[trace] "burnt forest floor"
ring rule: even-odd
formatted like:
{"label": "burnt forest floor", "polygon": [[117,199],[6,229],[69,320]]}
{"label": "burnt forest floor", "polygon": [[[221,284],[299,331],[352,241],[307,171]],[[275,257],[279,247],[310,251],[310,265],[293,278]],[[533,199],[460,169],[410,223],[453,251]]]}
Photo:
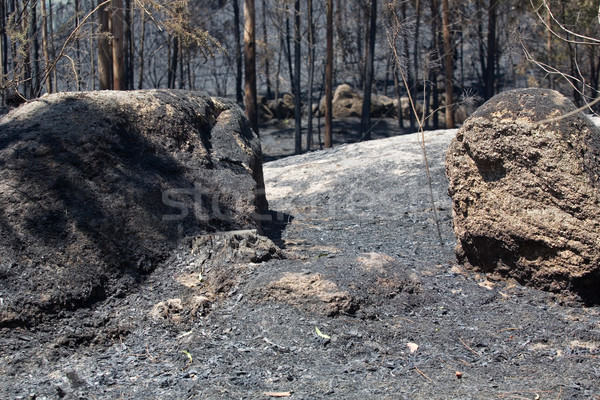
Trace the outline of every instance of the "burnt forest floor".
{"label": "burnt forest floor", "polygon": [[[268,226],[267,233],[287,257],[260,263],[227,263],[208,271],[195,269],[193,256],[185,245],[160,267],[119,294],[93,306],[49,317],[34,327],[3,328],[0,332],[0,399],[263,399],[285,397],[296,399],[600,399],[600,307],[589,307],[509,281],[496,281],[455,264],[451,207],[443,165],[444,152],[456,131],[433,131],[425,134],[439,229],[431,207],[421,147],[415,134],[396,136],[359,144],[339,146],[345,132],[340,124],[334,149],[281,159],[293,149],[290,130],[264,129],[263,148],[268,162],[263,166],[273,222]],[[211,299],[191,311],[171,300],[209,295]],[[182,285],[182,270],[199,277],[195,285]],[[159,314],[152,312],[160,302],[167,304]],[[356,120],[343,122],[356,128]]]}

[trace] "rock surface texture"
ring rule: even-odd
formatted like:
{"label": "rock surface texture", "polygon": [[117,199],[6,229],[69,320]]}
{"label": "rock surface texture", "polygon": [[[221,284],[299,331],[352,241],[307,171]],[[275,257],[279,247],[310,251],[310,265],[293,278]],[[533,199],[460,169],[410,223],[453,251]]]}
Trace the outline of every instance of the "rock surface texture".
{"label": "rock surface texture", "polygon": [[254,216],[267,210],[262,171],[260,142],[250,128],[242,111],[232,102],[184,91],[144,91],[124,92],[66,93],[46,96],[26,104],[2,117],[0,125],[0,295],[3,301],[0,324],[27,324],[42,313],[76,308],[124,291],[168,256],[184,237],[238,229],[261,229]]}
{"label": "rock surface texture", "polygon": [[520,282],[542,289],[570,295],[574,294],[588,302],[597,303],[600,299],[600,201],[599,183],[600,163],[600,132],[587,117],[579,113],[568,114],[576,108],[570,101],[554,90],[526,89],[502,93],[493,98],[477,110],[458,132],[447,151],[446,172],[449,179],[449,193],[453,200],[454,227],[457,238],[456,253],[458,260],[477,269],[515,278]]}

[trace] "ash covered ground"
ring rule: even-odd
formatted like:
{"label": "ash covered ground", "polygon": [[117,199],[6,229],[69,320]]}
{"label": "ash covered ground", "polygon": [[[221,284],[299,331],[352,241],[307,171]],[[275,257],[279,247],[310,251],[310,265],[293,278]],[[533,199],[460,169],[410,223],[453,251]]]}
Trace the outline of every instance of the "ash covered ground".
{"label": "ash covered ground", "polygon": [[[451,206],[443,167],[445,150],[456,131],[437,131],[425,133],[436,213],[432,210],[422,148],[417,134],[397,136],[286,158],[292,138],[288,131],[268,130],[262,134],[267,159],[279,159],[263,165],[272,221],[266,233],[281,249],[285,259],[274,258],[264,262],[226,262],[203,269],[185,245],[141,281],[101,303],[49,317],[34,327],[4,327],[0,332],[0,397],[8,399],[265,399],[280,396],[303,399],[600,399],[600,307],[590,307],[508,281],[492,281],[489,277],[468,271],[455,264]],[[343,142],[346,127],[339,125],[336,137]]]}

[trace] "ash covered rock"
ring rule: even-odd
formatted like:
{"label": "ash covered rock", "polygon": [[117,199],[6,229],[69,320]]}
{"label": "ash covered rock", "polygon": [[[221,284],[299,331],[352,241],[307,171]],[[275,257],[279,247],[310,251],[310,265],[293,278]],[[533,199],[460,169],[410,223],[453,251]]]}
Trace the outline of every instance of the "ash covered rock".
{"label": "ash covered rock", "polygon": [[188,238],[187,243],[176,250],[151,276],[154,303],[148,313],[153,319],[169,321],[178,324],[192,323],[205,316],[223,300],[231,297],[238,292],[240,285],[250,278],[260,263],[285,258],[283,252],[269,239],[258,234],[256,230],[237,230],[239,231],[219,232]]}
{"label": "ash covered rock", "polygon": [[3,301],[0,324],[7,325],[30,323],[42,314],[77,308],[114,294],[122,293],[145,273],[167,258],[181,238],[214,232],[244,229],[261,229],[256,216],[267,211],[268,205],[264,193],[260,144],[239,107],[227,100],[217,99],[191,92],[150,90],[146,91],[120,92],[61,93],[42,97],[4,115],[0,121],[0,293]]}
{"label": "ash covered rock", "polygon": [[600,167],[600,131],[582,113],[568,114],[576,108],[570,101],[554,90],[527,89],[502,93],[485,104],[463,125],[447,151],[446,171],[449,179],[449,193],[453,200],[454,227],[457,238],[456,255],[460,261],[477,269],[496,272],[532,286],[555,292],[577,295],[587,301],[597,303],[600,299],[598,288],[600,284],[600,205],[599,181]]}
{"label": "ash covered rock", "polygon": [[268,238],[257,234],[257,230],[238,230],[240,231],[222,232],[200,236],[192,238],[192,253],[195,254],[202,264],[206,263],[211,264],[220,264],[230,262],[249,262],[258,263],[268,261],[272,259],[280,259],[284,258],[283,254],[279,248]]}

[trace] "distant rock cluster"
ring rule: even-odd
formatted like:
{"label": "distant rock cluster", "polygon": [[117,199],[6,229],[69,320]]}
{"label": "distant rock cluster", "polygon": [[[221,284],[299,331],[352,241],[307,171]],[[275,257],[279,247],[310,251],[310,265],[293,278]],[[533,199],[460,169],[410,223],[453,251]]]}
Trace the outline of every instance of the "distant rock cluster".
{"label": "distant rock cluster", "polygon": [[[421,118],[424,106],[419,101],[415,101],[415,110],[413,110],[408,97],[394,98],[383,95],[373,94],[371,101],[371,118],[397,118],[400,110],[403,119],[408,120],[415,111]],[[360,118],[362,114],[363,95],[347,84],[341,84],[335,89],[332,100],[332,118],[337,119],[356,117]],[[274,119],[288,119],[294,117],[294,96],[285,92],[280,98],[270,100],[263,96],[259,97],[259,112],[263,121]],[[314,115],[323,117],[325,113],[325,99],[323,96],[318,104],[312,105]],[[462,122],[466,117],[466,109],[462,106],[455,106],[456,122]],[[437,112],[439,120],[443,125],[445,116],[444,109],[440,108]]]}

